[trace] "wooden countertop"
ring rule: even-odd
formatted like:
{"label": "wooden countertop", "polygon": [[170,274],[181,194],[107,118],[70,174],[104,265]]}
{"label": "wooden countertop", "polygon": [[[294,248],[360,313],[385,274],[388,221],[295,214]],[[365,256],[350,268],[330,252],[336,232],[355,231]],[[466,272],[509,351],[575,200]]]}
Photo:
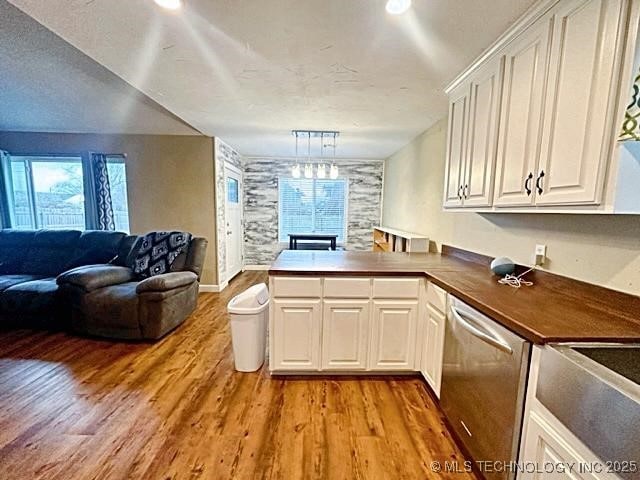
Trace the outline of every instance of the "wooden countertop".
{"label": "wooden countertop", "polygon": [[542,344],[553,342],[618,342],[629,343],[640,342],[640,297],[541,271],[532,272],[525,277],[534,282],[534,286],[517,289],[497,283],[497,279],[485,265],[454,256],[434,253],[402,253],[330,251],[283,251],[270,268],[269,275],[337,276],[425,276],[434,283],[533,343]]}

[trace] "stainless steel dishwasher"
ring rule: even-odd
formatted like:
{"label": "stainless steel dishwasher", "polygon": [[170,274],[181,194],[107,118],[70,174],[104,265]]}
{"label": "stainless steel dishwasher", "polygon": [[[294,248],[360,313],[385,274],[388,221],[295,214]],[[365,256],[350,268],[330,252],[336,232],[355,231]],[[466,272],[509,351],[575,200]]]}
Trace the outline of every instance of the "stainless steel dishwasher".
{"label": "stainless steel dishwasher", "polygon": [[[530,343],[451,295],[445,337],[441,395],[441,404],[448,420],[460,440],[475,462],[516,462],[518,452],[531,347]],[[510,479],[515,475],[504,472],[483,472],[487,479]]]}

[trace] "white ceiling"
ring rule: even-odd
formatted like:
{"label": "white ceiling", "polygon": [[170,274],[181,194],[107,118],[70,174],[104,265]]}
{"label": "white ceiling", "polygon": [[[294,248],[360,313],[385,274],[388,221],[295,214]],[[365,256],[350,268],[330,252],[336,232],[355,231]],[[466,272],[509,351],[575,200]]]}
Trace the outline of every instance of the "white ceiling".
{"label": "white ceiling", "polygon": [[386,158],[446,114],[446,99],[441,89],[492,42],[532,4],[534,0],[414,0],[412,10],[401,16],[390,16],[384,11],[385,0],[185,0],[185,8],[177,14],[160,9],[150,0],[10,0],[15,5],[160,104],[207,135],[221,137],[245,155],[293,155],[292,129],[340,129],[338,156],[356,158]]}
{"label": "white ceiling", "polygon": [[152,100],[45,28],[33,19],[5,1],[0,0],[0,130],[13,131],[41,131],[99,133],[178,134],[194,135],[199,133]]}

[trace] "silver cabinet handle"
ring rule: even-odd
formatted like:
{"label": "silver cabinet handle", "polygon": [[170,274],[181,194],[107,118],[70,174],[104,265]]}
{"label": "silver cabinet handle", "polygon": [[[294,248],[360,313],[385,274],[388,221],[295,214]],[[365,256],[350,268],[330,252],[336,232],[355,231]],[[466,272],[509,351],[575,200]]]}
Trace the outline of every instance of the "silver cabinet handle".
{"label": "silver cabinet handle", "polygon": [[450,309],[452,313],[462,327],[473,335],[498,349],[511,355],[513,352],[512,348],[502,339],[496,335],[494,336],[483,331],[474,325],[460,312],[452,305]]}

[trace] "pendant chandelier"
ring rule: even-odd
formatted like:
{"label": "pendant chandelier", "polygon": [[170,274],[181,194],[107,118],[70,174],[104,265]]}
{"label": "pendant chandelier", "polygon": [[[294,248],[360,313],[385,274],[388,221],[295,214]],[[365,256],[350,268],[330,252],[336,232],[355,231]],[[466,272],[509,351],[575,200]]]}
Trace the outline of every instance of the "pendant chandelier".
{"label": "pendant chandelier", "polygon": [[[339,132],[335,131],[321,131],[299,130],[293,130],[292,133],[295,137],[295,163],[291,171],[293,178],[300,178],[303,174],[304,178],[311,179],[315,177],[319,179],[325,179],[327,176],[327,166],[324,162],[325,158],[324,152],[326,148],[330,148],[332,152],[331,162],[328,175],[332,179],[337,179],[339,175],[339,169],[335,162],[336,158],[336,145]],[[311,158],[311,147],[312,137],[320,140],[320,161],[315,167]],[[306,162],[303,169],[300,164],[299,145],[299,140],[307,141],[307,155]],[[330,141],[330,143],[325,143],[325,140]]]}

